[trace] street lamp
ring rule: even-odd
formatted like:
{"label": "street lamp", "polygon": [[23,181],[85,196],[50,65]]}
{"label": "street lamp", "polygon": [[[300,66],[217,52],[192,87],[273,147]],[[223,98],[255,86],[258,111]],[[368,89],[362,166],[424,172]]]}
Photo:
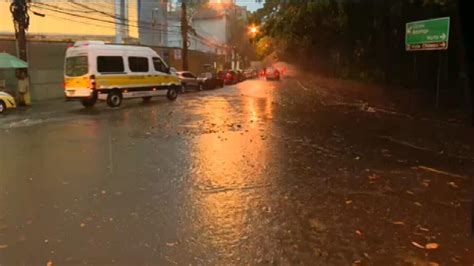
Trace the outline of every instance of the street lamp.
{"label": "street lamp", "polygon": [[258,28],[255,26],[251,26],[249,31],[250,31],[251,34],[256,34],[258,32]]}

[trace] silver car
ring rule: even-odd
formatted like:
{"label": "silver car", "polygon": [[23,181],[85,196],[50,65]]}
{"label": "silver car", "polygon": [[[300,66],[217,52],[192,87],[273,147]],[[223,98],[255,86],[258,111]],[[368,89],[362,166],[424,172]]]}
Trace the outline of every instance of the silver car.
{"label": "silver car", "polygon": [[177,74],[182,83],[184,92],[186,90],[191,89],[195,89],[201,91],[204,89],[204,80],[201,78],[199,78],[189,71],[178,71]]}

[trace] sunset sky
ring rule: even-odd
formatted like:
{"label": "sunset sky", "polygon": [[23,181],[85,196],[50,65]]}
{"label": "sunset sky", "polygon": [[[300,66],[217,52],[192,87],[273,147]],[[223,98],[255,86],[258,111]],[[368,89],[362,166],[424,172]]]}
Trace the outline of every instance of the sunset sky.
{"label": "sunset sky", "polygon": [[[40,3],[34,3],[30,10],[30,26],[28,33],[39,34],[76,35],[115,35],[115,27],[113,23],[113,18],[92,12],[77,7],[70,3],[62,1],[44,1]],[[9,11],[10,1],[0,1],[0,14],[9,14],[5,16],[0,16],[0,33],[14,33],[12,18]],[[130,23],[129,32],[130,37],[138,37],[138,31],[136,25],[137,17],[136,0],[129,0],[129,19]],[[114,14],[114,0],[106,0],[95,2],[93,7],[107,13]],[[254,0],[236,0],[237,5],[246,6],[251,11],[258,9],[262,4],[258,3]],[[35,11],[47,15],[44,17],[34,16],[31,11]],[[56,12],[58,8],[64,13]],[[83,18],[89,17],[94,19]]]}

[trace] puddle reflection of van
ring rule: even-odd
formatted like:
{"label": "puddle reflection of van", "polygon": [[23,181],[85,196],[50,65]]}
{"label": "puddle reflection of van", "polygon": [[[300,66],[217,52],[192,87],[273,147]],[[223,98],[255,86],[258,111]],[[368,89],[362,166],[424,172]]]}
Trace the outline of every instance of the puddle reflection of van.
{"label": "puddle reflection of van", "polygon": [[123,99],[130,98],[142,98],[146,102],[155,96],[165,95],[170,100],[175,100],[181,87],[181,81],[175,76],[170,74],[170,69],[155,51],[148,47],[117,45],[106,44],[98,41],[77,42],[71,47],[67,49],[66,54],[64,72],[64,86],[66,99],[80,100],[85,107],[94,106],[98,100],[105,100],[110,107],[119,107]]}

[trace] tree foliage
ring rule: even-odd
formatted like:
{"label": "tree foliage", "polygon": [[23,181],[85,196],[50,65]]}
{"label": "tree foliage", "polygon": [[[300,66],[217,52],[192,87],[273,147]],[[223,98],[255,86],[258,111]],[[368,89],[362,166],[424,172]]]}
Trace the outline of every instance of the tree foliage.
{"label": "tree foliage", "polygon": [[[255,23],[261,26],[261,32],[257,38],[256,48],[260,56],[267,56],[271,54],[282,60],[301,62],[320,72],[341,76],[375,80],[398,84],[407,83],[413,79],[412,63],[414,53],[405,52],[405,24],[410,21],[447,16],[451,17],[450,59],[449,64],[455,64],[459,52],[458,48],[460,37],[456,29],[457,1],[453,0],[291,0],[284,1],[274,0],[267,0],[262,8],[256,11],[250,19],[250,23]],[[421,52],[418,61],[425,64],[436,67],[438,58],[436,52]],[[427,68],[426,75],[430,71],[435,73],[436,69]]]}

